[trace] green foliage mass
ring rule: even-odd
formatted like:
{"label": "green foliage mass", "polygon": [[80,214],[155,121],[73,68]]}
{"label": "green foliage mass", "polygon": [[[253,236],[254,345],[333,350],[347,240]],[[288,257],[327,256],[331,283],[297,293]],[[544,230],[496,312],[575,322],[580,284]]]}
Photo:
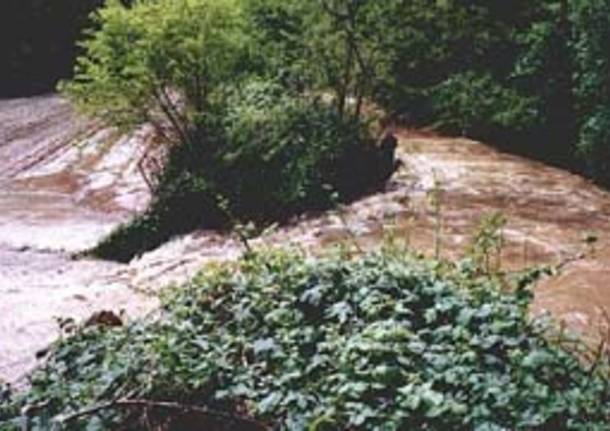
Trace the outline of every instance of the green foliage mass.
{"label": "green foliage mass", "polygon": [[158,246],[176,234],[183,234],[198,227],[229,228],[249,222],[262,226],[268,223],[282,221],[301,212],[331,208],[338,200],[347,200],[375,187],[380,187],[393,172],[393,158],[385,160],[364,124],[349,117],[342,118],[334,107],[323,101],[288,92],[283,86],[273,82],[256,80],[248,83],[227,97],[227,102],[214,115],[214,122],[206,127],[206,144],[182,145],[173,149],[155,194],[156,198],[149,210],[115,232],[98,246],[93,252],[100,257],[128,261],[134,256]]}
{"label": "green foliage mass", "polygon": [[153,410],[106,408],[69,420],[69,414],[113,400],[140,399],[195,405],[234,416],[233,422],[224,418],[224,427],[208,429],[244,429],[244,417],[275,429],[343,430],[466,429],[489,430],[606,430],[610,414],[610,392],[605,365],[587,366],[554,342],[544,323],[530,321],[526,314],[531,296],[527,288],[527,277],[518,279],[511,293],[493,277],[476,277],[468,265],[449,266],[409,257],[396,250],[388,249],[355,259],[342,254],[310,259],[298,253],[275,252],[257,253],[240,262],[209,267],[187,285],[169,292],[159,316],[121,328],[86,328],[56,345],[47,364],[33,375],[29,392],[3,402],[0,410],[1,430],[12,430],[11,422],[20,405],[45,403],[45,407],[32,413],[33,429],[48,430],[50,417],[58,419],[65,430],[130,429],[199,429],[207,423],[202,416],[189,428],[181,416]]}
{"label": "green foliage mass", "polygon": [[[353,108],[347,107],[348,89],[370,87],[370,79],[354,78],[362,75],[354,55],[340,70],[350,77],[336,94],[325,98],[325,89],[301,76],[282,53],[272,55],[273,42],[282,38],[270,29],[259,30],[256,23],[271,25],[278,22],[271,4],[232,0],[139,0],[128,7],[115,0],[110,2],[95,15],[98,28],[83,43],[85,54],[79,59],[75,78],[63,87],[83,110],[116,126],[130,128],[146,122],[151,123],[168,149],[168,160],[158,179],[151,208],[131,223],[118,229],[92,252],[97,256],[125,261],[160,244],[173,236],[198,228],[230,228],[237,224],[278,222],[303,212],[328,208],[334,203],[351,199],[383,184],[394,171],[394,148],[378,149],[362,116],[364,89]],[[297,18],[281,25],[294,30],[301,27]],[[304,13],[304,18],[311,16],[310,7],[303,7]],[[294,38],[283,43],[299,45]],[[331,37],[325,45],[336,46]]]}
{"label": "green foliage mass", "polygon": [[597,178],[610,185],[610,56],[608,48],[610,39],[610,2],[606,1],[596,0],[585,2],[573,2],[573,17],[576,36],[573,43],[575,54],[574,66],[577,86],[575,92],[577,103],[577,110],[581,117],[578,145],[579,154],[586,160],[588,169]]}
{"label": "green foliage mass", "polygon": [[[341,200],[354,198],[369,188],[382,185],[392,172],[394,166],[379,160],[380,154],[366,124],[347,116],[341,116],[339,112],[320,98],[310,98],[288,93],[283,87],[272,82],[253,81],[232,96],[221,118],[227,139],[213,165],[224,167],[212,174],[224,197],[228,200],[231,213],[256,221],[280,220],[306,210],[327,208],[333,204],[337,194]],[[203,171],[207,169],[195,162],[193,168]]]}
{"label": "green foliage mass", "polygon": [[[391,113],[413,126],[431,126],[441,131],[484,139],[511,151],[520,152],[577,170],[605,184],[609,184],[608,167],[610,142],[608,138],[609,54],[610,2],[606,0],[547,0],[536,2],[518,0],[502,2],[450,0],[393,0],[382,2],[354,0],[328,0],[309,3],[310,11],[305,13],[296,1],[277,2],[260,0],[261,3],[276,5],[266,17],[287,16],[300,25],[282,28],[287,40],[302,42],[290,45],[291,51],[317,66],[310,70],[321,85],[334,88],[338,96],[344,92],[355,98],[361,94],[378,102]],[[263,29],[270,46],[284,48],[277,34]],[[352,74],[343,74],[340,65],[352,61],[356,64]],[[276,20],[260,20],[262,26],[277,28]],[[287,60],[298,70],[302,70],[301,62]]]}
{"label": "green foliage mass", "polygon": [[198,122],[202,121],[208,105],[222,96],[222,88],[239,78],[247,69],[242,68],[242,59],[247,56],[248,46],[243,31],[243,19],[239,0],[183,0],[137,1],[127,7],[117,0],[111,0],[96,13],[97,30],[90,33],[82,44],[85,52],[78,60],[74,79],[64,84],[65,92],[85,111],[105,120],[111,125],[136,126],[145,121],[152,123],[170,142],[189,143],[195,139]]}
{"label": "green foliage mass", "polygon": [[[610,146],[608,105],[610,101],[609,54],[610,0],[485,1],[481,0],[321,0],[317,1],[277,0],[224,0],[136,1],[128,8],[113,0],[105,6],[93,25],[102,32],[91,32],[83,45],[85,56],[78,62],[76,82],[68,86],[82,105],[116,123],[152,121],[167,129],[170,141],[192,140],[193,128],[205,113],[207,99],[223,98],[221,88],[251,74],[276,79],[279,75],[285,85],[303,90],[333,93],[338,112],[360,115],[365,101],[373,99],[414,125],[430,125],[449,133],[461,133],[577,170],[609,185]],[[0,49],[5,65],[0,71],[0,94],[48,90],[58,77],[69,76],[70,66],[79,49],[74,46],[90,11],[101,5],[101,0],[76,1],[6,0],[0,8]]]}
{"label": "green foliage mass", "polygon": [[389,66],[378,77],[375,98],[413,124],[433,126],[441,130],[485,139],[512,151],[521,152],[580,171],[605,184],[609,184],[608,170],[610,141],[608,134],[609,70],[610,58],[607,47],[610,40],[610,3],[606,0],[547,0],[538,2],[520,1],[498,2],[453,0],[441,1],[391,1],[387,7],[393,13],[380,15],[387,33],[383,50],[389,58]]}
{"label": "green foliage mass", "polygon": [[502,128],[511,129],[514,133],[518,133],[531,125],[537,113],[537,107],[534,98],[524,97],[513,89],[504,87],[496,82],[489,74],[479,75],[473,72],[467,72],[454,75],[441,83],[431,94],[430,99],[436,111],[434,120],[439,127],[460,133],[465,136],[475,133],[492,133]]}
{"label": "green foliage mass", "polygon": [[372,97],[376,83],[385,73],[393,54],[386,52],[387,45],[386,40],[389,35],[384,27],[386,21],[397,8],[397,1],[383,2],[368,0],[329,0],[308,2],[271,0],[253,0],[248,2],[248,14],[254,26],[256,43],[267,56],[267,71],[274,76],[278,73],[290,82],[295,82],[310,89],[332,93],[336,107],[341,115],[348,113],[358,118],[362,115],[365,100]]}

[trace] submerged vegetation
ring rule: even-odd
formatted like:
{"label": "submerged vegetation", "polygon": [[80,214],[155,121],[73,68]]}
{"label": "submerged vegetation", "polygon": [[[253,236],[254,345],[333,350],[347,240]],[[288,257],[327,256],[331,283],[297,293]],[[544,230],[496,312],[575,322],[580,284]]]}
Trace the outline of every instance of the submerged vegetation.
{"label": "submerged vegetation", "polygon": [[5,398],[0,407],[0,429],[17,429],[20,408],[29,404],[29,430],[47,430],[54,426],[64,430],[141,429],[193,430],[197,429],[384,430],[425,429],[535,430],[605,429],[610,418],[610,387],[607,364],[601,360],[586,366],[576,354],[567,351],[575,347],[564,334],[556,334],[542,321],[531,321],[526,314],[531,297],[528,287],[536,273],[501,280],[494,276],[479,276],[475,266],[466,262],[454,266],[410,257],[397,247],[356,258],[343,252],[313,259],[296,252],[258,252],[239,262],[208,267],[189,284],[169,290],[158,316],[123,327],[87,327],[55,345],[47,364],[33,375],[28,393]]}

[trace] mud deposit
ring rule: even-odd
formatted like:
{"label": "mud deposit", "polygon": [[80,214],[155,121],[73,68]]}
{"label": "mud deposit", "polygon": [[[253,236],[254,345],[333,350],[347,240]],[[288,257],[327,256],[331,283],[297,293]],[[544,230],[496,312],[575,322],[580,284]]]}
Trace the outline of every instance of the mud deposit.
{"label": "mud deposit", "polygon": [[[36,364],[35,353],[59,336],[56,318],[84,319],[99,310],[123,311],[128,320],[150,312],[157,304],[155,293],[164,285],[188,279],[207,261],[236,258],[243,250],[233,238],[200,231],[175,240],[127,265],[71,258],[72,253],[91,246],[113,228],[144,207],[149,197],[136,165],[151,137],[146,127],[127,138],[75,116],[68,103],[54,96],[0,102],[0,380],[17,381]],[[332,214],[305,217],[256,241],[274,245],[294,244],[316,250],[322,245],[355,239],[361,248],[374,247],[389,230],[408,240],[412,247],[429,254],[433,249],[436,219],[426,197],[437,179],[442,189],[442,256],[452,258],[462,256],[482,215],[501,210],[510,221],[504,231],[507,241],[501,260],[504,270],[515,270],[537,264],[568,262],[559,276],[543,280],[536,289],[535,313],[548,311],[574,329],[593,335],[604,309],[610,310],[610,195],[574,175],[517,157],[502,154],[482,144],[462,139],[450,139],[401,131],[399,152],[406,165],[384,192],[369,196],[347,207],[342,218]],[[588,234],[599,238],[594,247],[587,247],[582,240]]]}

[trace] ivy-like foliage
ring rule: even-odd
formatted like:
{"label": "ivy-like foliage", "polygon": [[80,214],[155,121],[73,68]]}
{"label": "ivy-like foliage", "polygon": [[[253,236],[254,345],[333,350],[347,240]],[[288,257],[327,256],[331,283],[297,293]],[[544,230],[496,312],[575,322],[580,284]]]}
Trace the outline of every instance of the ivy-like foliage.
{"label": "ivy-like foliage", "polygon": [[[530,322],[526,311],[531,298],[523,278],[512,293],[503,293],[494,278],[476,278],[466,265],[454,267],[407,257],[394,251],[386,251],[355,258],[341,255],[311,259],[297,253],[274,252],[251,255],[247,260],[208,268],[187,285],[170,291],[160,316],[119,329],[86,329],[57,345],[47,365],[33,375],[31,390],[1,404],[0,430],[12,430],[18,423],[10,418],[25,404],[46,406],[33,412],[30,423],[36,430],[48,430],[53,416],[67,430],[126,429],[153,429],[419,430],[529,430],[606,429],[610,415],[610,390],[602,363],[591,369],[547,337],[544,324]],[[203,407],[227,415],[221,421],[218,414],[189,423],[183,415],[171,415],[167,410],[113,409],[112,400],[135,399]],[[71,419],[70,414],[110,401],[109,406]]]}

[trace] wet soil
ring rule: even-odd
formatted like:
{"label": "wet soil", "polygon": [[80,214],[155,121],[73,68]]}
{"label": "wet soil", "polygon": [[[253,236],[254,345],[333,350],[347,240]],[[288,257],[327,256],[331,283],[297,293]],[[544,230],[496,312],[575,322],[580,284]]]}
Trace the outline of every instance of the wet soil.
{"label": "wet soil", "polygon": [[[55,96],[0,102],[0,380],[18,381],[37,363],[33,355],[59,336],[57,317],[81,320],[100,310],[122,311],[128,320],[141,316],[158,306],[156,294],[162,286],[187,280],[207,261],[236,258],[244,250],[233,237],[204,231],[178,238],[126,265],[70,257],[72,253],[85,249],[144,207],[150,197],[136,165],[151,139],[151,131],[145,128],[125,137],[75,115],[67,102]],[[610,195],[579,177],[545,165],[502,153],[475,141],[439,137],[405,130],[399,132],[399,154],[406,166],[393,179],[386,189],[345,207],[341,217],[331,214],[305,216],[254,241],[266,245],[295,245],[313,250],[342,241],[357,242],[361,248],[375,247],[390,231],[424,253],[433,254],[438,218],[427,197],[437,181],[442,191],[440,240],[442,257],[454,259],[463,256],[482,216],[500,210],[508,219],[501,262],[503,270],[512,271],[536,265],[566,263],[558,276],[543,280],[537,287],[533,313],[549,312],[583,334],[593,335],[605,308],[610,311]],[[598,241],[590,247],[582,239],[594,235]]]}

